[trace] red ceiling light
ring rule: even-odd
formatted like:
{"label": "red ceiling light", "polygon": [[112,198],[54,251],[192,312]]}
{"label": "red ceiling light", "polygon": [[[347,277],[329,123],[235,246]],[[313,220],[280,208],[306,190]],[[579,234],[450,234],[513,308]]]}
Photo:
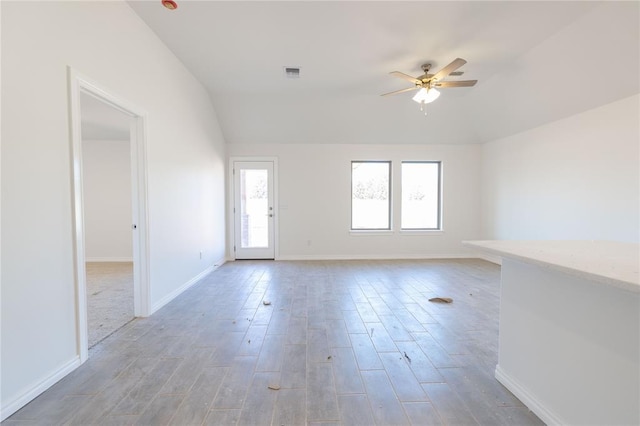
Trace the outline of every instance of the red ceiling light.
{"label": "red ceiling light", "polygon": [[174,10],[178,8],[178,4],[173,0],[162,0],[162,5],[166,8],[170,10]]}

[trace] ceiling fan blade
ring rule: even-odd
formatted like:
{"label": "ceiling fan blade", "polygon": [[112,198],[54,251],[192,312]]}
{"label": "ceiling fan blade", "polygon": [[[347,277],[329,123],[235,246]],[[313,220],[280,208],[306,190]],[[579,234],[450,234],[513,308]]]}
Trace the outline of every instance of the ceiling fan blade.
{"label": "ceiling fan blade", "polygon": [[466,64],[466,60],[459,58],[457,58],[449,64],[439,71],[432,78],[436,80],[441,80],[457,69]]}
{"label": "ceiling fan blade", "polygon": [[419,84],[422,82],[414,77],[413,77],[398,71],[392,71],[394,72],[390,72],[390,75],[406,80],[415,84]]}
{"label": "ceiling fan blade", "polygon": [[383,94],[380,96],[385,96],[397,94],[405,92],[419,89],[421,87],[415,86],[417,87],[412,87],[395,91]]}
{"label": "ceiling fan blade", "polygon": [[464,81],[446,81],[436,82],[435,86],[438,87],[448,88],[451,87],[469,87],[474,86],[477,82],[477,80],[466,80]]}

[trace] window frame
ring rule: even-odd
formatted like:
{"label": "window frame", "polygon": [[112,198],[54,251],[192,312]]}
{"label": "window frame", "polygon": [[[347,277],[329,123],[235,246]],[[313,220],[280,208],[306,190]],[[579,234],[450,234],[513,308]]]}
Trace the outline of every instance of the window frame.
{"label": "window frame", "polygon": [[[392,215],[393,210],[392,207],[392,192],[393,162],[390,160],[351,160],[351,169],[350,176],[351,174],[350,197],[350,231],[356,233],[366,233],[370,232],[377,233],[387,233],[392,231],[393,218]],[[388,219],[386,228],[354,228],[353,225],[354,214],[353,203],[354,198],[353,197],[354,182],[353,175],[353,167],[355,163],[363,163],[367,164],[376,163],[384,163],[388,165],[388,194],[387,205]]]}
{"label": "window frame", "polygon": [[[442,196],[442,186],[443,174],[442,161],[438,160],[402,160],[400,168],[400,190],[401,194],[400,199],[400,228],[401,232],[440,232],[443,230],[442,223],[442,211],[443,207]],[[404,207],[403,204],[403,188],[404,180],[402,177],[402,167],[404,163],[409,164],[437,164],[437,228],[405,228],[402,224],[402,215]]]}

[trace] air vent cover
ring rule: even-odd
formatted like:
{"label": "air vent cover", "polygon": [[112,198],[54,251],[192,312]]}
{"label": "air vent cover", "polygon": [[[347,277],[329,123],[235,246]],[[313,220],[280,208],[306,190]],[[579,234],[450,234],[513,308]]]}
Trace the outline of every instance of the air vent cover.
{"label": "air vent cover", "polygon": [[288,78],[299,78],[300,76],[300,67],[284,67],[285,77]]}

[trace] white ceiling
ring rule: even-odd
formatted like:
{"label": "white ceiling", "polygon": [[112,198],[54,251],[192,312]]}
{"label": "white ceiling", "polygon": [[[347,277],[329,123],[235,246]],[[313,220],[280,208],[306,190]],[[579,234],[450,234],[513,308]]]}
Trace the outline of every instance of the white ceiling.
{"label": "white ceiling", "polygon": [[[128,1],[133,9],[209,91],[227,143],[476,143],[506,136],[632,95],[639,92],[639,2],[512,2],[454,1],[448,2],[400,1],[283,1],[178,1],[179,9],[170,12],[157,1]],[[436,71],[457,57],[467,59],[464,76],[451,79],[479,79],[476,87],[443,89],[440,98],[428,106],[428,116],[423,116],[411,97],[413,92],[383,98],[380,94],[407,87],[411,84],[387,74],[395,70],[420,76],[420,65],[429,61]],[[298,66],[302,70],[300,79],[286,79],[283,70],[284,66]]]}

